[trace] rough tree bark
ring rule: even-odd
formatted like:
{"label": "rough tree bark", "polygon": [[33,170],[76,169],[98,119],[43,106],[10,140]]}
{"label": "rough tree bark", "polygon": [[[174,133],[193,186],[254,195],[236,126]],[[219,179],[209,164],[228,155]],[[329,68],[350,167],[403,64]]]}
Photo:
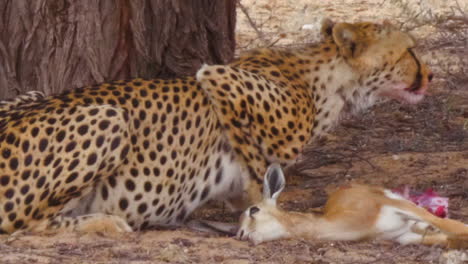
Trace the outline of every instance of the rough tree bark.
{"label": "rough tree bark", "polygon": [[150,78],[161,77],[166,78],[194,74],[202,63],[227,63],[233,58],[235,44],[235,24],[236,0],[82,0],[78,1],[64,0],[0,0],[0,99],[14,96],[29,90],[39,90],[49,94],[76,87],[117,79],[139,77]]}

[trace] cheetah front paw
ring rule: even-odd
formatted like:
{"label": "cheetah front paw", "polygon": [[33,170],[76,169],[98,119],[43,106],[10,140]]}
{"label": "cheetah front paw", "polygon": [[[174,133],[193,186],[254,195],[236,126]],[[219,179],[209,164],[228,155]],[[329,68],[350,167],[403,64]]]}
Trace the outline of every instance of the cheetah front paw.
{"label": "cheetah front paw", "polygon": [[118,216],[113,215],[97,214],[90,215],[80,216],[83,218],[77,224],[75,228],[76,231],[85,232],[96,232],[113,233],[128,232],[132,232],[133,230],[128,224],[125,220]]}

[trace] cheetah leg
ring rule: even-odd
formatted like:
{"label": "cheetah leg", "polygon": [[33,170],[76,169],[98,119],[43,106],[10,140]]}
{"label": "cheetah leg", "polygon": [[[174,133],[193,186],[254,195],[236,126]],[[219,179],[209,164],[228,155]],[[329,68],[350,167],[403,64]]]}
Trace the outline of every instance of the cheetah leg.
{"label": "cheetah leg", "polygon": [[51,218],[35,226],[30,228],[30,231],[35,232],[53,232],[51,233],[67,231],[90,232],[118,233],[121,232],[133,232],[132,228],[128,225],[126,221],[119,216],[97,213],[95,214],[91,214],[73,217],[69,217],[61,215],[54,218]]}
{"label": "cheetah leg", "polygon": [[247,204],[244,209],[243,212],[248,207],[252,205],[256,204],[262,201],[262,188],[263,188],[262,184],[259,183],[253,180],[251,180],[248,187],[248,199]]}
{"label": "cheetah leg", "polygon": [[262,190],[262,185],[254,181],[250,181],[249,185],[240,197],[231,198],[226,201],[231,210],[235,212],[241,212],[245,211],[248,207],[254,204],[259,203],[262,199],[262,195],[261,188]]}
{"label": "cheetah leg", "polygon": [[320,139],[327,143],[332,142],[339,142],[340,138],[338,136],[331,134],[327,132],[326,132],[321,135],[320,134]]}
{"label": "cheetah leg", "polygon": [[224,200],[228,208],[233,212],[238,212],[240,213],[246,210],[250,206],[254,204],[259,203],[262,199],[262,185],[253,180],[250,180],[247,186],[242,187],[245,189],[236,196],[230,197]]}

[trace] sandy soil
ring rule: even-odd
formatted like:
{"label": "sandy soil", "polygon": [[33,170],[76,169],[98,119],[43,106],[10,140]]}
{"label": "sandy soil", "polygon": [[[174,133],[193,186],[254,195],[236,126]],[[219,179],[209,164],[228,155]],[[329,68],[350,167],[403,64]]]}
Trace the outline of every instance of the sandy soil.
{"label": "sandy soil", "polygon": [[[450,217],[468,222],[468,86],[461,84],[449,87],[443,75],[439,75],[431,89],[433,94],[416,107],[389,102],[375,107],[357,117],[345,120],[335,131],[336,141],[320,141],[306,149],[307,158],[287,170],[288,189],[280,198],[281,206],[289,210],[308,211],[323,204],[326,198],[326,190],[351,181],[380,185],[392,188],[407,185],[420,190],[431,188],[450,198]],[[27,234],[16,237],[0,236],[0,263],[222,263],[462,263],[468,260],[467,252],[418,245],[404,246],[389,242],[329,243],[311,241],[293,240],[269,242],[255,247],[229,237],[196,232],[183,228],[176,230],[150,230],[143,232],[116,235],[71,233],[46,236]],[[267,45],[296,45],[317,37],[318,23],[325,16],[338,20],[381,20],[385,18],[395,21],[405,20],[404,10],[391,0],[362,1],[244,0],[243,4],[261,32],[261,39],[239,9],[238,41],[239,50]],[[236,217],[223,210],[222,205],[212,204],[193,215],[200,218],[228,221],[235,221]],[[432,1],[423,1],[423,7],[411,2],[416,10],[428,8],[436,12],[448,12],[455,1]],[[420,26],[414,33],[423,38],[429,37],[434,28]],[[425,54],[435,63],[434,51],[424,50]],[[313,25],[310,30],[300,30],[305,23]]]}

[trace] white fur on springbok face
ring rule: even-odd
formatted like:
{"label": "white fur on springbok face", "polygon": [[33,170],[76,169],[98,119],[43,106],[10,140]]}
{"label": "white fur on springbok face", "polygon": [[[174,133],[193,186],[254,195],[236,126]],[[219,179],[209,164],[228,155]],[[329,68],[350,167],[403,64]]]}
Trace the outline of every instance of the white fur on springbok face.
{"label": "white fur on springbok face", "polygon": [[242,215],[240,221],[241,225],[236,237],[241,240],[249,240],[255,245],[268,241],[289,237],[290,235],[286,228],[278,220],[275,216],[275,211],[279,210],[274,206],[267,203],[263,203],[258,206],[253,206],[247,209]]}
{"label": "white fur on springbok face", "polygon": [[260,204],[249,207],[241,216],[240,221],[241,225],[236,237],[241,240],[250,240],[256,245],[263,242],[282,238],[290,236],[283,224],[279,222],[276,216],[281,214],[277,207],[277,198],[285,186],[285,180],[283,172],[278,164],[273,164],[268,169],[264,177],[263,196],[263,200]]}

